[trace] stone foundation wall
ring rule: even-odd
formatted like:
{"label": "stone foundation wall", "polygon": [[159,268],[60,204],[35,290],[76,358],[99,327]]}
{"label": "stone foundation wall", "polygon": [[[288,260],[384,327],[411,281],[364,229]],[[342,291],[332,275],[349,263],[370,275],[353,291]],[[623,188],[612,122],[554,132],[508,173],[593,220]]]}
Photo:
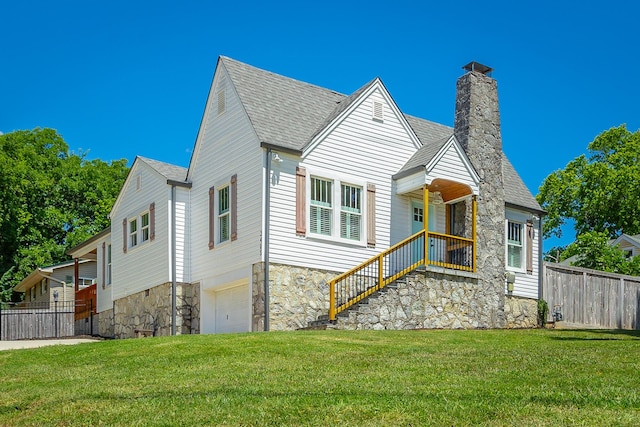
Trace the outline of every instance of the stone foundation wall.
{"label": "stone foundation wall", "polygon": [[107,338],[114,338],[114,323],[113,310],[112,309],[101,312],[97,314],[98,328],[98,335]]}
{"label": "stone foundation wall", "polygon": [[[317,320],[318,316],[327,314],[329,307],[329,293],[328,282],[339,273],[277,264],[270,264],[269,277],[269,301],[270,310],[269,314],[270,330],[292,330],[307,327],[310,321]],[[264,310],[264,285],[263,266],[256,264],[254,268],[253,286],[254,292],[254,311],[253,324],[254,330],[263,330]]]}
{"label": "stone foundation wall", "polygon": [[537,300],[528,298],[524,298],[512,296],[506,296],[504,309],[506,321],[506,328],[537,328]]}
{"label": "stone foundation wall", "polygon": [[405,281],[399,281],[396,288],[390,288],[369,298],[366,304],[361,304],[357,309],[349,311],[348,316],[339,316],[335,328],[340,329],[372,329],[376,330],[389,329],[417,329],[422,328],[467,329],[500,327],[503,307],[499,307],[501,300],[495,297],[493,289],[482,289],[477,275],[462,273],[451,275],[428,270],[424,272],[415,272],[407,276]]}
{"label": "stone foundation wall", "polygon": [[[171,335],[172,302],[171,291],[171,283],[166,283],[147,290],[114,301],[113,334],[115,338],[131,338],[136,336],[135,329],[152,330],[154,336]],[[199,333],[199,286],[185,283],[178,283],[176,289],[176,301],[177,305],[176,322],[176,334]]]}

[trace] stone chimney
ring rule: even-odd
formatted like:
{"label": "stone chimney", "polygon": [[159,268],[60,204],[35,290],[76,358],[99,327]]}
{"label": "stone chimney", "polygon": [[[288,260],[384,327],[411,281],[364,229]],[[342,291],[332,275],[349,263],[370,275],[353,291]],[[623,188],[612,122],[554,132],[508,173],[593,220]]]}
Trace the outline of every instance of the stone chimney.
{"label": "stone chimney", "polygon": [[480,178],[480,194],[477,200],[477,271],[480,289],[483,294],[478,296],[484,301],[488,316],[485,327],[503,327],[505,323],[504,316],[505,288],[505,233],[504,229],[505,211],[505,202],[502,166],[502,145],[496,81],[490,77],[492,69],[476,62],[472,62],[462,68],[467,71],[457,82],[454,135],[465,151]]}

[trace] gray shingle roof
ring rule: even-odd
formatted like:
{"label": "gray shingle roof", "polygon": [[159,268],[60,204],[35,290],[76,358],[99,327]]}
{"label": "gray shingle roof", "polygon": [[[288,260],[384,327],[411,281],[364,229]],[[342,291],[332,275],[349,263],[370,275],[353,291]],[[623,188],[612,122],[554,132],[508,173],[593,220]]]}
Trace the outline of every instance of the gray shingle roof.
{"label": "gray shingle roof", "polygon": [[161,175],[169,180],[182,182],[186,182],[187,170],[186,168],[179,166],[159,161],[139,156],[136,156],[138,160],[142,161],[152,168]]}
{"label": "gray shingle roof", "polygon": [[261,142],[297,151],[301,150],[324,122],[346,97],[340,93],[262,70],[226,57],[221,57],[220,61],[226,70]]}
{"label": "gray shingle roof", "polygon": [[[342,112],[364,91],[377,80],[371,81],[349,96],[327,89],[286,77],[242,63],[221,55],[220,62],[225,68],[261,143],[267,144],[300,152],[311,139]],[[453,128],[416,117],[405,115],[406,119],[423,145],[399,172],[407,171],[416,167],[426,165],[453,134]],[[505,185],[505,201],[510,204],[539,211],[543,211],[507,158],[504,155],[503,170]],[[181,168],[182,177],[175,180],[184,180],[186,176],[186,169]]]}

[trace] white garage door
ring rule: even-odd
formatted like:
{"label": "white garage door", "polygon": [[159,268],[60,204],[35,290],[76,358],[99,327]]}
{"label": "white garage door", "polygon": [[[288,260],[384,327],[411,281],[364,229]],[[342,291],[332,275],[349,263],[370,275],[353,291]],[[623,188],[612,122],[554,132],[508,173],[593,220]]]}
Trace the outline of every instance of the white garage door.
{"label": "white garage door", "polygon": [[216,292],[215,303],[215,333],[220,333],[243,332],[250,331],[250,306],[248,285],[243,285]]}

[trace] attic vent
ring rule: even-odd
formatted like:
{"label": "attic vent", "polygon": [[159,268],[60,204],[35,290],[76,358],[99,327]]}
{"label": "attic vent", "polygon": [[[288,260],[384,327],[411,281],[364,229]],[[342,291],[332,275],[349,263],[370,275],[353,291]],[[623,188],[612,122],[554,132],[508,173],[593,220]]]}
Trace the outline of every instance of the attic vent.
{"label": "attic vent", "polygon": [[372,115],[373,120],[379,121],[382,122],[384,117],[383,116],[383,103],[378,101],[373,101],[373,117]]}
{"label": "attic vent", "polygon": [[140,190],[141,188],[141,177],[142,176],[138,175],[136,177],[136,190]]}
{"label": "attic vent", "polygon": [[218,108],[218,115],[224,113],[226,105],[225,102],[226,100],[225,95],[225,91],[226,90],[222,89],[218,92],[217,96]]}

